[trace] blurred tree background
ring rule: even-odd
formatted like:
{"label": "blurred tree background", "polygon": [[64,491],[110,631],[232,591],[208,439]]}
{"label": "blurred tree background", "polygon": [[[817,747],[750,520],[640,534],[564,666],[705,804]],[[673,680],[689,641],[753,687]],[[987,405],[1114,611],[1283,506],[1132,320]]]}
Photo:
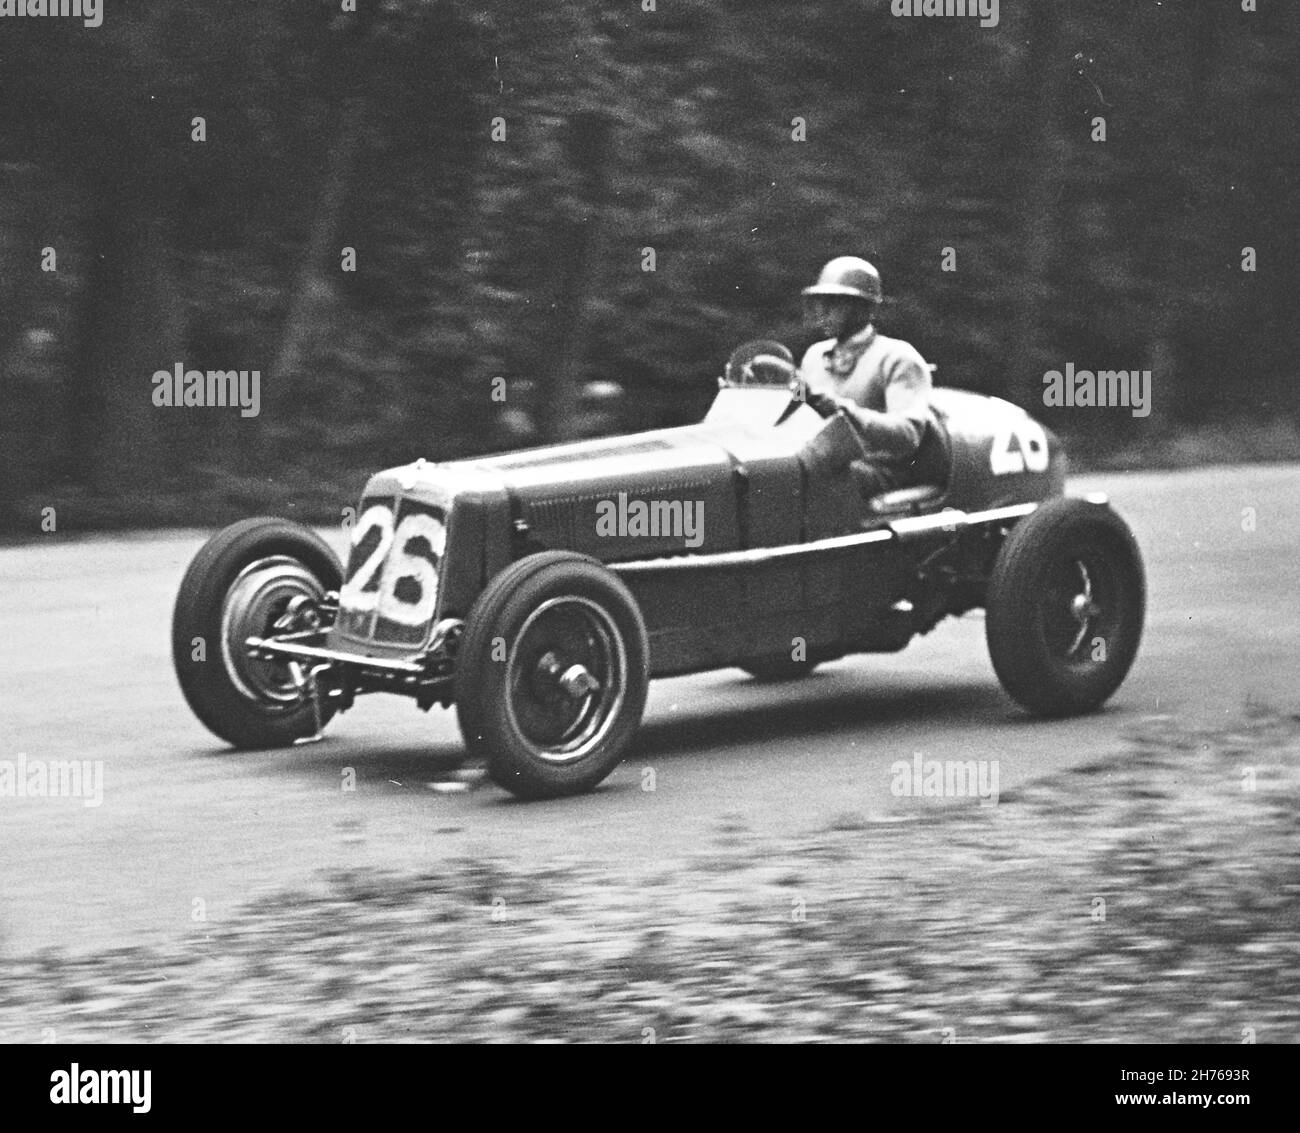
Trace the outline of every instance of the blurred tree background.
{"label": "blurred tree background", "polygon": [[[857,253],[875,261],[894,300],[880,322],[938,364],[938,382],[999,394],[1024,406],[1066,436],[1077,463],[1112,466],[1300,456],[1296,218],[1297,39],[1290,4],[1262,0],[1253,14],[1237,1],[1003,0],[995,29],[970,18],[894,18],[888,0],[360,0],[352,14],[337,0],[116,0],[96,30],[70,19],[0,19],[0,531],[37,531],[42,507],[58,507],[60,530],[166,523],[213,524],[264,510],[332,522],[373,470],[418,457],[447,459],[589,431],[637,429],[697,420],[731,345],[772,334],[802,350],[798,291],[832,255]],[[1083,369],[1152,369],[1153,413],[1042,407],[1042,374],[1070,362]],[[175,367],[261,371],[262,413],[154,407],[152,373]],[[342,271],[342,248],[355,248],[356,271]]]}

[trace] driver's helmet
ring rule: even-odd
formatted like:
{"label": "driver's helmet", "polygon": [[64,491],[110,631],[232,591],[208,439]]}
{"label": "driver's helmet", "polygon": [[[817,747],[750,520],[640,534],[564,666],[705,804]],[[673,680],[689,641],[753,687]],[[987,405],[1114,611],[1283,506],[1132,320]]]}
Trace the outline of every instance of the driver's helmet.
{"label": "driver's helmet", "polygon": [[759,340],[744,344],[735,350],[727,363],[723,381],[725,386],[758,386],[774,388],[789,388],[795,384],[797,372],[792,353],[782,344],[772,340]]}
{"label": "driver's helmet", "polygon": [[864,259],[852,256],[842,256],[828,262],[823,268],[816,282],[802,291],[804,297],[845,297],[863,300],[872,303],[880,303],[882,299],[882,287],[879,273],[874,266]]}

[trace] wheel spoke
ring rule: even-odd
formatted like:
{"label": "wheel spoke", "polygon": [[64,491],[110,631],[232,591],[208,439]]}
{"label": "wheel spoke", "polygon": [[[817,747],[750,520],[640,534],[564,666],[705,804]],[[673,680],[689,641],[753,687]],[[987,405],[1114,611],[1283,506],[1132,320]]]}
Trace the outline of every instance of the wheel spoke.
{"label": "wheel spoke", "polygon": [[1070,616],[1078,626],[1066,651],[1067,657],[1074,658],[1087,638],[1101,612],[1093,597],[1093,586],[1091,574],[1084,560],[1076,560],[1075,564],[1082,589],[1070,599]]}

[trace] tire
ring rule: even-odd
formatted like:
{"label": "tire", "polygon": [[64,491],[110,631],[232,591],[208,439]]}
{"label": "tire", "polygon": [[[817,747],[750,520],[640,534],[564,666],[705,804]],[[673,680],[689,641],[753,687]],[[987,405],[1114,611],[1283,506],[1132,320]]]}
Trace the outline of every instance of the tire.
{"label": "tire", "polygon": [[796,661],[788,657],[776,656],[771,658],[752,659],[741,665],[741,669],[759,681],[772,683],[793,681],[808,677],[815,671],[819,663],[818,659],[812,658],[802,661]]}
{"label": "tire", "polygon": [[1124,680],[1136,656],[1145,617],[1145,576],[1140,552],[1128,526],[1110,507],[1078,499],[1054,499],[1038,508],[1014,527],[999,550],[987,590],[986,637],[993,666],[1005,690],[1028,711],[1039,716],[1058,717],[1092,711],[1104,703]]}
{"label": "tire", "polygon": [[648,691],[649,651],[646,628],[634,598],[621,581],[597,561],[577,553],[545,551],[516,562],[492,579],[471,609],[457,657],[456,697],[459,725],[470,755],[484,759],[490,779],[519,797],[529,799],[558,797],[591,790],[620,763],[639,725]]}
{"label": "tire", "polygon": [[[267,634],[291,597],[298,594],[322,595],[341,586],[342,571],[336,554],[317,534],[298,524],[275,518],[256,518],[238,522],[217,533],[201,548],[183,577],[174,609],[172,631],[173,662],[182,691],[195,716],[213,733],[241,750],[283,747],[316,730],[313,706],[294,689],[287,667],[245,657],[240,647],[248,636]],[[333,711],[327,704],[321,704],[322,725]]]}

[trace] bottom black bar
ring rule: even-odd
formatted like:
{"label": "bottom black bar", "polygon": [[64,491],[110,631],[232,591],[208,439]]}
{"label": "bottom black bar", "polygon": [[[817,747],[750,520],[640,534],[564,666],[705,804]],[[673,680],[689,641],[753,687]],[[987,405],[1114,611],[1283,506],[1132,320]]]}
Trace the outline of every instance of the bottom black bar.
{"label": "bottom black bar", "polygon": [[[230,1117],[326,1118],[335,1127],[350,1117],[367,1118],[408,1108],[487,1105],[496,1116],[506,1098],[532,1104],[580,1106],[591,1116],[601,1093],[635,1095],[638,1106],[662,1098],[670,1113],[690,1096],[692,1117],[711,1102],[733,1116],[750,1103],[767,1108],[774,1099],[825,1111],[831,1104],[849,1105],[865,1115],[883,1101],[930,1124],[937,1117],[970,1118],[995,1106],[998,1117],[1067,1113],[1073,1118],[1104,1117],[1132,1110],[1149,1117],[1202,1112],[1222,1121],[1282,1113],[1286,1084],[1294,1074],[1294,1046],[979,1046],[956,1043],[953,1050],[918,1046],[865,1046],[848,1049],[711,1048],[699,1057],[643,1050],[616,1054],[586,1050],[576,1056],[534,1051],[471,1052],[463,1066],[461,1049],[418,1046],[11,1046],[5,1053],[5,1123],[9,1129],[34,1128],[52,1118],[99,1124],[109,1117],[138,1122]],[[505,1098],[497,1088],[481,1094],[480,1084],[510,1082]],[[564,1082],[582,1083],[581,1097],[565,1097]]]}

